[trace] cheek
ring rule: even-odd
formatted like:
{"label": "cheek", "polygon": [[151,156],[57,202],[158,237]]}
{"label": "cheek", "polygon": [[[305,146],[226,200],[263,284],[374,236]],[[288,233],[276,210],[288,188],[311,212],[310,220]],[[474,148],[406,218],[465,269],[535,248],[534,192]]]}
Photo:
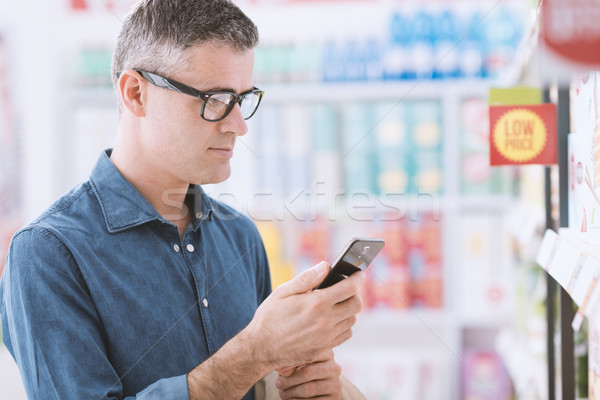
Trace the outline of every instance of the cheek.
{"label": "cheek", "polygon": [[169,148],[185,146],[193,136],[193,130],[197,127],[199,115],[188,102],[184,102],[185,98],[181,99],[183,95],[166,97],[165,101],[150,103],[148,109],[145,120],[146,128],[145,132],[152,132],[150,136],[156,145],[165,146]]}
{"label": "cheek", "polygon": [[194,165],[199,169],[205,161],[203,156],[211,141],[210,138],[215,134],[216,124],[205,121],[200,117],[201,104],[192,98],[173,92],[149,102],[147,116],[143,119],[144,127],[141,139],[152,154],[153,158],[159,158],[154,161],[160,163],[164,168],[172,170],[179,170],[184,166]]}

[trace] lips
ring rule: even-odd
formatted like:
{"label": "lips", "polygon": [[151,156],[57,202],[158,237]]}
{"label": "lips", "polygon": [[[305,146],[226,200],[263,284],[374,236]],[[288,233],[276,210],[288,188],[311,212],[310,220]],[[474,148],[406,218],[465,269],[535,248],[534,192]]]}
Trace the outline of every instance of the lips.
{"label": "lips", "polygon": [[226,158],[231,158],[233,155],[233,148],[231,147],[212,147],[208,150],[219,156]]}

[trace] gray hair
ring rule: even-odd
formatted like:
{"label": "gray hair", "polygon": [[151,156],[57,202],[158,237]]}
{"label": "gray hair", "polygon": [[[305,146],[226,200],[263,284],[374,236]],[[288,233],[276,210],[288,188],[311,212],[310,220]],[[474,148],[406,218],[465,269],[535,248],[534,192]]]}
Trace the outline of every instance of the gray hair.
{"label": "gray hair", "polygon": [[258,30],[254,23],[230,0],[140,0],[132,9],[124,21],[117,40],[112,60],[111,72],[114,89],[118,92],[117,73],[129,68],[137,68],[164,75],[181,70],[185,67],[186,58],[184,52],[189,47],[206,43],[212,43],[218,46],[229,46],[241,52],[254,48],[258,43]]}

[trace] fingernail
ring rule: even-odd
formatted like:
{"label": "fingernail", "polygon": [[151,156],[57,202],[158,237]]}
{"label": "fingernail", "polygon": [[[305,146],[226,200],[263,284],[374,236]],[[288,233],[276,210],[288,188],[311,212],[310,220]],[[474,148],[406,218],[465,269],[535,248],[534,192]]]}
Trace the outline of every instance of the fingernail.
{"label": "fingernail", "polygon": [[276,381],[275,386],[279,389],[283,388],[282,387],[282,383],[280,379],[276,379],[278,380]]}
{"label": "fingernail", "polygon": [[366,275],[364,271],[363,273],[362,270],[360,276],[361,276],[361,280],[364,281],[366,279]]}

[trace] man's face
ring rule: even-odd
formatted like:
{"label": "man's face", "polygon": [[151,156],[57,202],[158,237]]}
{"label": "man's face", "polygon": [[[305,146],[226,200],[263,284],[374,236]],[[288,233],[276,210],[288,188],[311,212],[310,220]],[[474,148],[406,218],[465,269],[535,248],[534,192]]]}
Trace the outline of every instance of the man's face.
{"label": "man's face", "polygon": [[[216,183],[224,181],[230,176],[230,159],[233,155],[236,137],[247,133],[247,125],[242,116],[238,104],[223,120],[216,122],[207,122],[201,116],[202,101],[191,96],[147,84],[146,114],[143,119],[140,141],[144,149],[145,164],[152,167],[148,172],[155,175],[151,178],[163,182],[171,182],[175,185]],[[241,94],[253,88],[252,74],[254,61],[254,54],[252,50],[241,53],[230,47],[217,47],[209,43],[191,47],[187,51],[189,58],[188,66],[183,71],[167,75],[168,77],[203,91],[229,90]]]}

